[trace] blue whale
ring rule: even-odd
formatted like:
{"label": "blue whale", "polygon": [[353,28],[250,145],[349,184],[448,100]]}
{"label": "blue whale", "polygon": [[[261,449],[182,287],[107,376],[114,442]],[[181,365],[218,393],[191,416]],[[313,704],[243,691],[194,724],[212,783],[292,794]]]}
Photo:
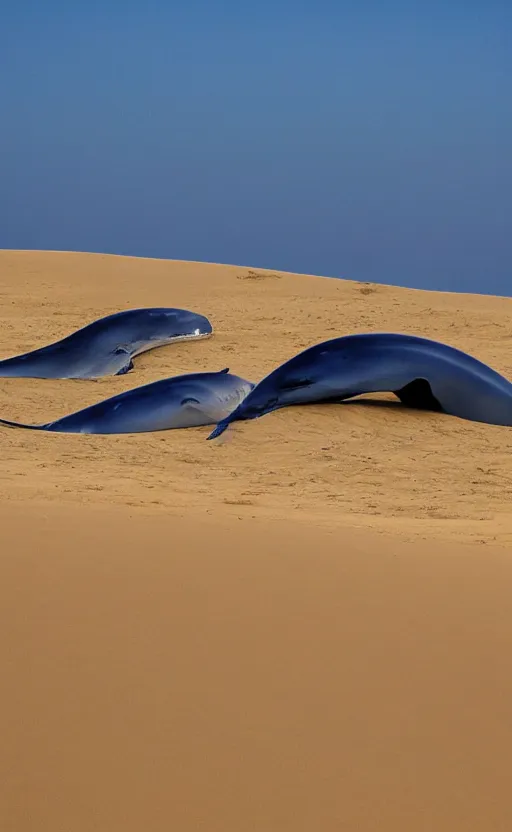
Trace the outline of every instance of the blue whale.
{"label": "blue whale", "polygon": [[178,341],[208,338],[214,332],[211,323],[205,316],[186,310],[174,308],[144,308],[118,312],[94,321],[56,342],[24,354],[0,360],[0,377],[64,378],[91,379],[109,375],[121,375],[133,369],[133,357],[143,352]]}
{"label": "blue whale", "polygon": [[253,383],[229,373],[229,367],[219,372],[186,374],[156,381],[124,392],[49,423],[38,425],[32,425],[0,419],[0,424],[12,428],[20,428],[58,433],[113,434],[146,432],[211,425],[228,415],[254,387]]}
{"label": "blue whale", "polygon": [[405,334],[366,333],[335,338],[310,347],[284,363],[260,381],[232,413],[219,422],[207,439],[217,438],[233,421],[253,419],[287,406],[311,403],[337,403],[365,393],[392,392],[408,407],[434,410],[468,420],[512,427],[512,383],[504,377],[477,359],[455,348],[436,341]]}

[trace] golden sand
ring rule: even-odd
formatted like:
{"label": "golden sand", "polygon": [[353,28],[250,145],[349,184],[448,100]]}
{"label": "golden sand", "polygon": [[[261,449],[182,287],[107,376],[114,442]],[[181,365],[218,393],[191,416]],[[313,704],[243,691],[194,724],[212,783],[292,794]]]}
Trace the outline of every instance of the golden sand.
{"label": "golden sand", "polygon": [[[505,832],[512,828],[509,774],[512,764],[512,605],[512,430],[404,409],[392,396],[378,396],[390,403],[291,408],[234,427],[227,442],[205,442],[209,428],[123,436],[74,436],[1,429],[0,506],[2,541],[0,588],[3,682],[1,686],[0,829],[10,832],[190,832],[336,832]],[[0,379],[0,416],[34,423],[50,420],[131,387],[174,374],[225,368],[255,381],[305,346],[353,331],[401,331],[439,339],[469,352],[512,379],[512,299],[427,292],[237,267],[84,254],[0,251],[0,358],[42,346],[109,312],[141,306],[179,306],[207,314],[216,330],[212,339],[160,348],[136,358],[134,373],[98,381]]]}
{"label": "golden sand", "polygon": [[[429,538],[512,542],[512,430],[429,413],[405,412],[393,395],[388,407],[358,404],[292,408],[235,427],[228,443],[205,442],[208,428],[125,437],[51,435],[3,430],[2,499],[48,499],[62,506],[70,503],[132,506],[164,514],[286,519],[334,528],[357,526]],[[7,356],[48,343],[101,316],[118,310],[142,306],[175,306],[194,309],[210,317],[215,331],[213,339],[164,347],[135,358],[136,371],[124,376],[92,381],[0,379],[0,411],[6,418],[37,423],[55,418],[116,393],[165,376],[230,367],[231,371],[255,381],[303,348],[328,338],[359,331],[401,331],[439,339],[469,352],[512,378],[512,299],[429,292],[234,267],[84,254],[0,252],[1,296],[0,356]]]}

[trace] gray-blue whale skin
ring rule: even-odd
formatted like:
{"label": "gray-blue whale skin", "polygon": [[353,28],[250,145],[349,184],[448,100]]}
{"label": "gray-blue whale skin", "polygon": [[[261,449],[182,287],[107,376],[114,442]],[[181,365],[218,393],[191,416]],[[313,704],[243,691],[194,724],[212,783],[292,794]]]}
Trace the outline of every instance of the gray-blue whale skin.
{"label": "gray-blue whale skin", "polygon": [[133,368],[133,357],[145,351],[177,341],[202,339],[210,336],[213,331],[210,321],[204,316],[188,310],[173,308],[142,308],[118,312],[96,320],[56,342],[38,349],[0,361],[0,377],[65,378],[92,379],[110,375],[124,374]]}
{"label": "gray-blue whale skin", "polygon": [[340,337],[312,346],[281,365],[259,382],[233,413],[219,423],[208,439],[216,439],[233,421],[253,419],[285,406],[309,403],[338,402],[366,393],[392,392],[407,406],[439,411],[468,420],[512,427],[512,382],[475,358],[447,344],[416,336],[390,333],[365,333]]}
{"label": "gray-blue whale skin", "polygon": [[229,367],[219,372],[186,374],[157,381],[129,390],[59,419],[42,425],[31,425],[0,419],[0,424],[9,427],[61,433],[106,434],[136,433],[211,425],[228,415],[250,391],[254,387],[253,383],[229,373]]}

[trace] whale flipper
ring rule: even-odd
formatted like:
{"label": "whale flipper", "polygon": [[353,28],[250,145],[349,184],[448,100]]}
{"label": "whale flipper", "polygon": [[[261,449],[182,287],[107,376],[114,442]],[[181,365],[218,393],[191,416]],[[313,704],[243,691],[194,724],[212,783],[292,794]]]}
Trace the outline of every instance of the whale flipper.
{"label": "whale flipper", "polygon": [[223,420],[218,422],[216,426],[212,432],[211,432],[207,438],[207,440],[212,440],[219,437],[228,428],[229,424],[228,420]]}
{"label": "whale flipper", "polygon": [[430,410],[438,412],[443,412],[443,408],[432,392],[430,384],[426,379],[421,378],[417,378],[402,388],[393,392],[405,406],[417,409]]}
{"label": "whale flipper", "polygon": [[134,370],[134,364],[133,362],[130,358],[126,365],[116,372],[115,375],[122,375],[126,374],[132,370],[133,368]]}

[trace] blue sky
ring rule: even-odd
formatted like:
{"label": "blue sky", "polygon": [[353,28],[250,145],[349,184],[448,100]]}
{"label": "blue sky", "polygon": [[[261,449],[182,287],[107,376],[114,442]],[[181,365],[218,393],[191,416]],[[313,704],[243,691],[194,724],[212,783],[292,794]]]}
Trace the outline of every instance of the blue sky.
{"label": "blue sky", "polygon": [[19,0],[0,9],[0,248],[81,250],[241,264],[427,288],[512,294],[512,3],[503,0],[408,2],[296,2],[188,0],[184,2],[75,2]]}

